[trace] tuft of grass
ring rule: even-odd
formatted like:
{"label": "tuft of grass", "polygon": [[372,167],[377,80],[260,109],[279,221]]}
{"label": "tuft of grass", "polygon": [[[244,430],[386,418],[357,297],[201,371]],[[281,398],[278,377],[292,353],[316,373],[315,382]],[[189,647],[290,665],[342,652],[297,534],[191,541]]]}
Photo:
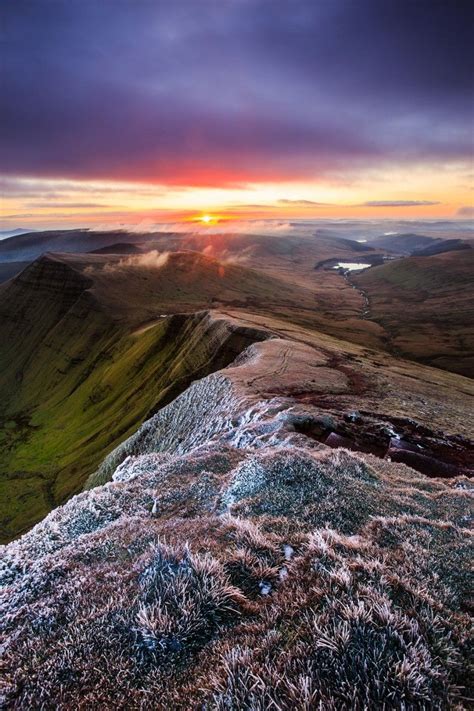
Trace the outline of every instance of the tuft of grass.
{"label": "tuft of grass", "polygon": [[[141,709],[153,706],[188,709],[190,703],[201,709],[340,709],[393,708],[397,709],[464,708],[470,693],[469,664],[470,624],[468,609],[472,536],[465,524],[469,492],[417,475],[402,465],[342,452],[280,448],[243,451],[216,442],[183,456],[145,457],[144,466],[134,478],[124,477],[75,497],[3,552],[0,568],[3,593],[0,599],[0,623],[4,653],[4,705],[9,708],[113,708]],[[303,495],[285,494],[286,478],[292,466]],[[230,513],[221,511],[229,490],[234,498]],[[413,498],[415,513],[406,513]]]}

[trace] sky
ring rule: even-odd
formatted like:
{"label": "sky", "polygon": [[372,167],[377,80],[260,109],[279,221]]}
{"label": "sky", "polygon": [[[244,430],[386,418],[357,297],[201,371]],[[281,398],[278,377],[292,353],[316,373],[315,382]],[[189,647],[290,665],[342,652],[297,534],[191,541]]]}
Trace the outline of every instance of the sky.
{"label": "sky", "polygon": [[3,0],[0,7],[1,56],[0,127],[0,229],[135,225],[172,222],[290,218],[388,218],[407,219],[473,216],[473,39],[474,4],[463,0]]}

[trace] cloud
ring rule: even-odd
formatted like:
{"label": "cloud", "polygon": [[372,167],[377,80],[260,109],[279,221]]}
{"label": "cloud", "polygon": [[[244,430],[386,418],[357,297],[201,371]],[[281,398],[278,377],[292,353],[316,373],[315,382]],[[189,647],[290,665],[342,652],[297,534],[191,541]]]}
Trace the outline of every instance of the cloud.
{"label": "cloud", "polygon": [[120,261],[118,266],[137,266],[149,268],[161,268],[166,264],[169,258],[169,252],[159,252],[156,250],[152,250],[141,255],[134,255]]}
{"label": "cloud", "polygon": [[463,206],[457,209],[456,215],[464,217],[469,217],[474,218],[474,206]]}
{"label": "cloud", "polygon": [[431,206],[440,204],[440,201],[416,200],[377,200],[375,201],[368,201],[360,204],[360,206],[367,207],[406,207],[427,206]]}
{"label": "cloud", "polygon": [[[431,206],[440,204],[440,201],[416,200],[380,200],[368,201],[356,204],[342,203],[335,203],[319,202],[303,199],[280,199],[276,201],[278,205],[293,207],[313,207],[317,208],[322,207],[342,208],[353,207],[404,207]],[[266,205],[245,205],[244,207],[272,208],[274,205],[268,204]]]}
{"label": "cloud", "polygon": [[[139,255],[132,255],[128,257],[121,258],[118,262],[108,261],[99,268],[105,273],[110,274],[119,272],[129,267],[140,267],[150,269],[160,269],[166,264],[169,258],[169,252],[159,252],[156,250],[152,250]],[[97,267],[92,265],[85,268],[85,274],[93,274]]]}
{"label": "cloud", "polygon": [[190,185],[231,185],[247,182],[311,178],[388,163],[467,161],[471,148],[471,45],[468,3],[358,0],[332,0],[328,2],[273,0],[270,14],[267,0],[216,2],[212,0],[169,2],[73,2],[45,3],[17,0],[1,7],[5,32],[2,41],[2,126],[0,142],[3,169],[7,175],[53,176]]}
{"label": "cloud", "polygon": [[69,202],[57,202],[43,201],[45,202],[33,203],[29,203],[25,206],[30,209],[55,208],[73,208],[77,209],[82,208],[106,208],[110,206],[100,203],[86,202],[79,202],[75,203]]}
{"label": "cloud", "polygon": [[248,263],[249,259],[252,255],[252,246],[246,248],[240,249],[238,254],[230,252],[229,250],[225,250],[219,249],[217,255],[214,245],[211,243],[204,247],[201,251],[202,254],[212,257],[216,256],[220,263],[229,264],[237,264],[244,265]]}
{"label": "cloud", "polygon": [[281,205],[298,206],[306,207],[309,206],[320,207],[333,206],[331,203],[319,202],[303,199],[280,199],[276,202]]}
{"label": "cloud", "polygon": [[2,219],[9,219],[13,220],[20,219],[24,219],[28,218],[35,217],[35,213],[18,213],[16,214],[12,214],[4,215],[3,214]]}

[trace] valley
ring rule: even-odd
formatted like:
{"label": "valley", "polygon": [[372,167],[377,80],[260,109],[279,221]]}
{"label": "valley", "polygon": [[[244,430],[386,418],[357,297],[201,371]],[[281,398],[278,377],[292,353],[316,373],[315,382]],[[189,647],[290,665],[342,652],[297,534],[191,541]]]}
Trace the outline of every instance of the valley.
{"label": "valley", "polygon": [[[306,336],[331,337],[377,351],[412,358],[469,375],[474,351],[474,330],[469,326],[472,303],[467,276],[473,251],[455,251],[430,257],[393,259],[361,271],[334,270],[333,263],[352,264],[356,254],[376,263],[384,258],[367,246],[346,239],[247,235],[146,235],[121,235],[119,243],[117,234],[93,233],[45,233],[4,240],[2,253],[21,258],[52,242],[67,246],[73,252],[42,255],[0,287],[0,377],[1,409],[0,534],[4,542],[28,529],[52,508],[80,491],[106,454],[131,433],[148,416],[180,394],[194,380],[228,364],[255,339],[267,337],[276,318],[282,335],[299,327]],[[208,313],[239,314],[239,319],[258,320],[258,325],[231,327],[209,320]],[[75,252],[82,237],[89,246],[106,243],[89,253]],[[412,317],[400,304],[416,304]],[[447,274],[453,280],[442,287]],[[437,328],[442,337],[433,338]]]}
{"label": "valley", "polygon": [[370,302],[371,318],[382,326],[389,337],[391,351],[404,357],[472,377],[474,373],[473,349],[474,345],[474,296],[472,286],[472,276],[474,272],[474,250],[457,250],[432,256],[410,257],[387,263],[369,270],[352,274],[351,279],[355,285],[366,293]]}

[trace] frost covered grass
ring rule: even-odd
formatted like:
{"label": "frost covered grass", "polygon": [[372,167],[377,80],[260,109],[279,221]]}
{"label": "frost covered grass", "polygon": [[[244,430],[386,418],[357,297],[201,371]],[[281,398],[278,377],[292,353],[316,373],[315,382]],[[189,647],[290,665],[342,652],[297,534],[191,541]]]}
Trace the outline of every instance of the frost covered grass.
{"label": "frost covered grass", "polygon": [[410,548],[389,550],[379,555],[376,538],[367,534],[356,537],[347,537],[327,528],[318,530],[309,536],[303,551],[289,566],[289,575],[265,611],[264,617],[257,625],[243,629],[239,638],[230,644],[222,641],[218,650],[225,661],[213,676],[210,708],[223,709],[314,708],[337,709],[397,708],[402,709],[452,708],[456,699],[461,700],[465,693],[463,671],[467,662],[467,632],[460,617],[454,614],[439,585],[429,588],[425,578],[414,584],[413,568],[419,561]]}
{"label": "frost covered grass", "polygon": [[405,466],[340,450],[321,450],[287,446],[247,450],[216,442],[183,456],[145,454],[123,464],[112,482],[76,497],[3,551],[1,621],[5,665],[3,703],[8,709],[85,708],[267,709],[464,708],[469,694],[467,680],[471,536],[468,529],[471,498],[464,479],[450,485],[418,475]]}

